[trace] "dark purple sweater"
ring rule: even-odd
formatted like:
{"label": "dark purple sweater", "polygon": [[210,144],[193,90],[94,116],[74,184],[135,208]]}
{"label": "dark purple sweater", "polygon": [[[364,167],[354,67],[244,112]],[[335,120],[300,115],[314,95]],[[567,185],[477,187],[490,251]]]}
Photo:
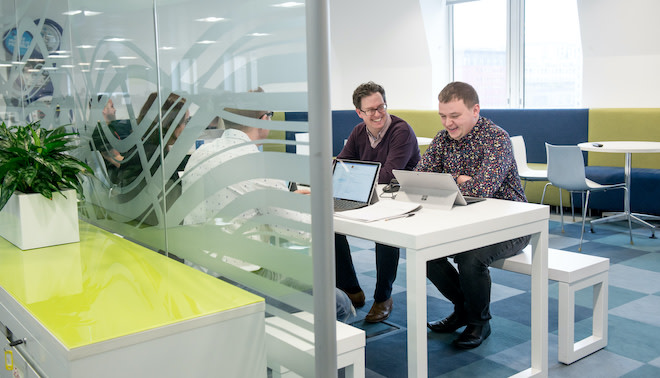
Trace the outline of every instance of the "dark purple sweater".
{"label": "dark purple sweater", "polygon": [[416,136],[411,126],[405,121],[391,114],[392,122],[384,136],[382,141],[374,148],[372,149],[367,132],[366,125],[363,121],[353,129],[343,149],[337,157],[339,159],[345,159],[380,162],[381,166],[379,177],[379,184],[388,184],[393,177],[392,169],[399,169],[412,170],[416,165],[420,159],[420,151],[418,145]]}

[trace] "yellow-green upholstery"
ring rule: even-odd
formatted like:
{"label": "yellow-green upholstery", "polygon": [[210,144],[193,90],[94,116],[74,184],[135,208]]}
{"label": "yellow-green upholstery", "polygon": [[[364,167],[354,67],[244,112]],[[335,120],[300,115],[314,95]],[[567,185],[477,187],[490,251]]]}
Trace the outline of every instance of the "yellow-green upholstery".
{"label": "yellow-green upholstery", "polygon": [[[589,141],[660,141],[660,108],[611,108],[609,109],[589,109]],[[660,215],[660,157],[659,153],[633,153],[631,157],[632,166],[630,198],[630,204],[632,212],[648,214]],[[625,177],[623,170],[625,159],[625,153],[616,153],[589,152],[588,159],[588,165],[586,169],[587,177],[599,183],[608,184],[623,182]],[[605,211],[622,211],[623,195],[608,191],[594,195],[590,201],[590,206]]]}
{"label": "yellow-green upholstery", "polygon": [[408,122],[412,127],[417,137],[426,137],[431,138],[435,137],[438,132],[444,128],[442,124],[441,119],[437,112],[438,111],[424,110],[389,110],[390,114],[397,116]]}
{"label": "yellow-green upholstery", "polygon": [[[414,130],[417,137],[424,137],[431,138],[435,137],[438,132],[444,128],[441,121],[440,117],[436,111],[426,110],[387,110],[391,114],[397,116],[408,122]],[[428,146],[420,146],[420,153],[423,155]]]}
{"label": "yellow-green upholstery", "polygon": [[[275,143],[269,144],[267,143],[263,145],[263,151],[285,152],[286,148],[284,144],[279,143]],[[279,140],[285,140],[285,131],[281,130],[271,130],[269,133],[268,139]],[[272,119],[274,121],[285,121],[285,112],[274,112]]]}
{"label": "yellow-green upholstery", "polygon": [[[660,108],[611,108],[607,109],[589,109],[589,141],[660,141]],[[588,166],[601,166],[622,167],[624,163],[624,154],[588,152]],[[647,168],[660,169],[660,154],[640,154],[632,154],[632,168]]]}

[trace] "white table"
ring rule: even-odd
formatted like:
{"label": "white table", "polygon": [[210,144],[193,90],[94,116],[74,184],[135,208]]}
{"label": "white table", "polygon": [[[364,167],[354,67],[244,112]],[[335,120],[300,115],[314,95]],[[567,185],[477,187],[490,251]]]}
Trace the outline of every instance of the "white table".
{"label": "white table", "polygon": [[531,243],[533,254],[532,262],[531,345],[531,367],[516,376],[548,376],[548,281],[547,260],[549,211],[547,206],[493,199],[465,206],[459,206],[447,211],[424,207],[414,217],[366,223],[334,217],[334,227],[336,232],[406,249],[408,377],[428,377],[427,350],[427,318],[426,265],[427,261],[459,253],[483,246],[525,235],[532,235]]}
{"label": "white table", "polygon": [[584,151],[610,153],[625,153],[625,158],[624,171],[625,185],[627,189],[624,195],[624,211],[618,214],[591,221],[592,224],[624,220],[629,220],[635,222],[651,229],[653,238],[656,227],[641,218],[660,220],[660,217],[656,216],[642,214],[632,213],[630,209],[631,169],[631,153],[660,153],[660,142],[632,141],[603,141],[601,142],[587,142],[578,144],[579,148]]}

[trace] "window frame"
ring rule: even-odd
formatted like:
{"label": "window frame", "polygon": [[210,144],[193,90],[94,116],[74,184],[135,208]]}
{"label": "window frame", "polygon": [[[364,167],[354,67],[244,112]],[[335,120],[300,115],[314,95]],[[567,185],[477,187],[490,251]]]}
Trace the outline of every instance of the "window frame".
{"label": "window frame", "polygon": [[[507,98],[505,102],[510,109],[520,109],[526,107],[525,88],[525,0],[506,0],[507,11],[506,50],[506,66],[505,70],[507,77],[505,78]],[[448,65],[450,81],[455,81],[455,73],[454,18],[454,5],[470,2],[480,1],[482,0],[446,0],[447,10],[447,24],[449,40],[448,45],[449,49],[448,54]]]}

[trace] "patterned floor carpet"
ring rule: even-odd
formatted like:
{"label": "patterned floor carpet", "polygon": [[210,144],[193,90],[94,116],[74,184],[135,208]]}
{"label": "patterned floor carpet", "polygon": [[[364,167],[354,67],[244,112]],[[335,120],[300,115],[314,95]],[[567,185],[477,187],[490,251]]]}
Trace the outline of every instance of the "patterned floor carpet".
{"label": "patterned floor carpet", "polygon": [[[610,258],[609,285],[609,341],[607,347],[568,366],[557,361],[557,284],[550,281],[549,302],[549,377],[660,377],[660,281],[660,230],[656,239],[651,239],[649,230],[634,226],[634,245],[630,244],[626,223],[612,223],[597,225],[595,234],[586,233],[582,253]],[[452,347],[451,342],[458,334],[428,333],[429,377],[507,377],[530,366],[530,277],[523,275],[491,268],[493,284],[491,310],[492,316],[492,334],[480,347],[465,352]],[[368,298],[367,303],[349,323],[367,332],[366,363],[366,377],[385,377],[394,378],[407,376],[406,337],[405,251],[402,251],[398,274],[393,292],[394,308],[392,315],[385,323],[366,324],[363,320],[374,299],[369,300],[375,284],[374,243],[349,237],[354,260],[361,284]],[[571,216],[565,217],[565,232],[562,234],[558,215],[551,215],[549,247],[577,252],[581,223],[571,223]],[[576,294],[576,338],[586,337],[591,331],[592,289],[585,289]],[[452,305],[428,282],[428,320],[441,319],[452,312]]]}

